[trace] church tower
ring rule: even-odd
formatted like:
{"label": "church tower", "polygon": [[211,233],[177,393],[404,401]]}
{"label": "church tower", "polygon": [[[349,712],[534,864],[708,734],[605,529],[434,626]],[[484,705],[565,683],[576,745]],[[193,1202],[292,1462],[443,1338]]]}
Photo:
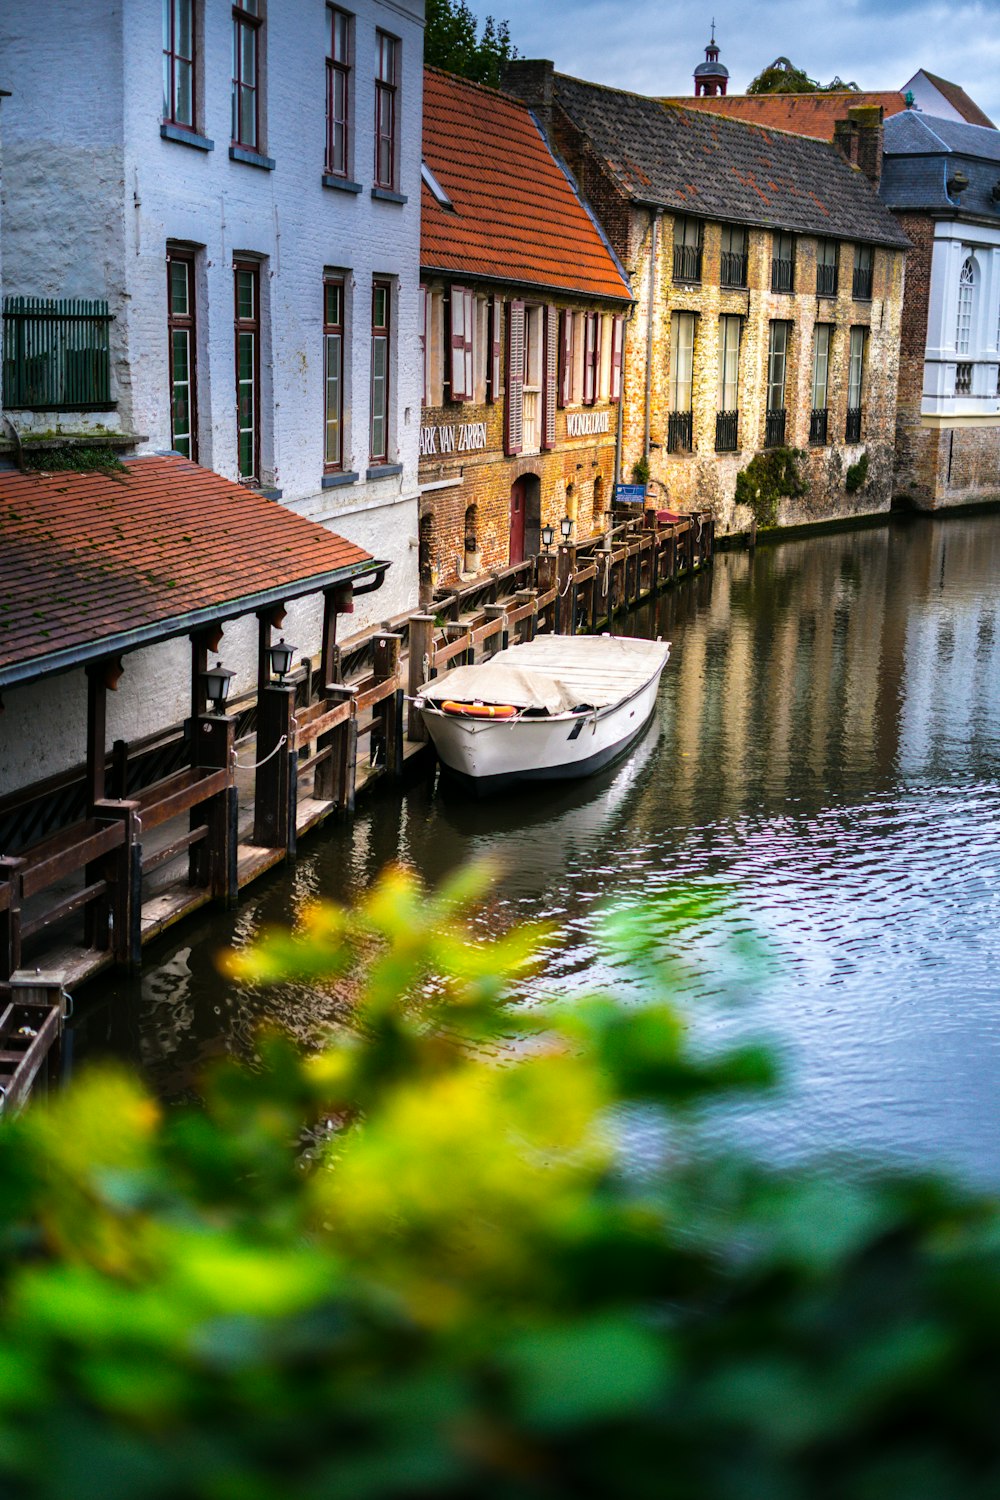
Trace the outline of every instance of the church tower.
{"label": "church tower", "polygon": [[711,40],[705,50],[706,61],[696,66],[694,73],[695,96],[726,96],[729,73],[727,68],[718,61],[719,49],[715,40],[715,23],[713,18],[712,25]]}

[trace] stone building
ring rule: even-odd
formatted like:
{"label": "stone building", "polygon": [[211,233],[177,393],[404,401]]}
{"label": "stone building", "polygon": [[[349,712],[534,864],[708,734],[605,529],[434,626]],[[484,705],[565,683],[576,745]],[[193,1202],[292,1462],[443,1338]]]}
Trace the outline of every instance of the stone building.
{"label": "stone building", "polygon": [[[789,448],[804,451],[805,496],[782,501],[778,519],[786,525],[889,509],[906,236],[875,194],[881,153],[881,114],[868,111],[842,124],[839,150],[829,144],[682,108],[555,74],[548,62],[516,62],[507,81],[533,108],[629,273],[636,306],[626,345],[622,469],[648,472],[655,493],[681,511],[711,505],[722,529],[745,525],[749,515],[735,512],[736,477],[760,449]],[[847,488],[848,471],[865,456],[867,475],[860,487]]]}
{"label": "stone building", "polygon": [[910,239],[902,333],[902,354],[897,415],[896,492],[900,503],[928,509],[1000,499],[1000,131],[911,111],[887,120],[881,195]]}
{"label": "stone building", "polygon": [[624,330],[629,293],[622,269],[550,151],[528,109],[514,98],[434,69],[426,69],[424,93],[424,163],[421,254],[421,346],[424,372],[420,462],[422,564],[428,586],[520,561],[539,548],[540,528],[569,516],[577,538],[601,529],[614,484]]}

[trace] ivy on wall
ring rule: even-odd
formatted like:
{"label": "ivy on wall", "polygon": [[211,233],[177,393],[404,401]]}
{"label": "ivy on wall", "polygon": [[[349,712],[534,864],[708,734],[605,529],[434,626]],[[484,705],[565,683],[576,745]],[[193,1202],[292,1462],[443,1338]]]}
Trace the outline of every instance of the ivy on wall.
{"label": "ivy on wall", "polygon": [[805,456],[803,451],[782,447],[759,452],[736,477],[735,502],[749,507],[760,530],[777,525],[779,501],[783,498],[799,498],[808,492],[808,481],[800,471],[799,465]]}

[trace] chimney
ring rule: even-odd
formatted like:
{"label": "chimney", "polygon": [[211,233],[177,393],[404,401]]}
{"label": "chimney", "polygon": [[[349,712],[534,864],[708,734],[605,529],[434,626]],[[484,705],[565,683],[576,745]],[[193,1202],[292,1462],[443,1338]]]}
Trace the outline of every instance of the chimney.
{"label": "chimney", "polygon": [[535,115],[547,139],[551,139],[554,86],[554,63],[550,60],[515,59],[506,64],[501,85],[503,89],[521,99]]}
{"label": "chimney", "polygon": [[834,144],[849,164],[860,169],[877,189],[880,181],[883,149],[883,109],[879,104],[849,107],[847,118],[834,122]]}

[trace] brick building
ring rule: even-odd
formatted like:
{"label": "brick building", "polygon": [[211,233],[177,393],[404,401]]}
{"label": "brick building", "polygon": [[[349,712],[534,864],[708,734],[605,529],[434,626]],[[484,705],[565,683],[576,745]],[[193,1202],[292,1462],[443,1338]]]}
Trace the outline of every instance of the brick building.
{"label": "brick building", "polygon": [[[887,510],[890,503],[905,237],[875,193],[881,153],[881,112],[869,110],[842,124],[839,149],[828,144],[556,75],[548,62],[516,62],[507,83],[529,103],[603,225],[629,275],[636,305],[625,350],[622,469],[647,461],[653,487],[678,510],[711,505],[723,530],[746,522],[733,503],[737,475],[758,450],[784,446],[804,450],[808,491],[802,499],[783,501],[779,518],[785,524]],[[867,453],[867,480],[855,494],[845,490],[846,470]]]}
{"label": "brick building", "polygon": [[908,257],[897,419],[896,490],[899,501],[924,510],[1000,499],[1000,131],[954,119],[932,118],[913,110],[886,121],[882,194],[914,246]]}
{"label": "brick building", "polygon": [[528,109],[518,99],[433,69],[426,69],[424,88],[424,158],[421,249],[421,334],[423,393],[419,461],[421,564],[426,587],[515,562],[539,549],[540,528],[570,516],[577,538],[601,529],[614,484],[628,287],[621,267],[548,147]]}

